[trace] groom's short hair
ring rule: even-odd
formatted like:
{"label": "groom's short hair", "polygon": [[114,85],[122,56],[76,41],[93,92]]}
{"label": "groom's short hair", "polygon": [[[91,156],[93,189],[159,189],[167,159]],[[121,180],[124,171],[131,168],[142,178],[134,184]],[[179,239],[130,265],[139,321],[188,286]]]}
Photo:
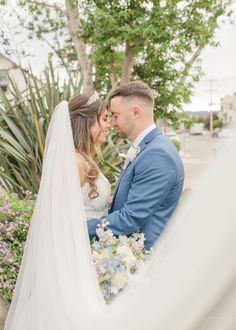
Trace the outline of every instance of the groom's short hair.
{"label": "groom's short hair", "polygon": [[147,84],[142,81],[132,81],[130,82],[122,85],[116,88],[112,93],[110,99],[112,99],[116,97],[138,97],[144,99],[148,101],[154,105],[154,95],[152,90]]}

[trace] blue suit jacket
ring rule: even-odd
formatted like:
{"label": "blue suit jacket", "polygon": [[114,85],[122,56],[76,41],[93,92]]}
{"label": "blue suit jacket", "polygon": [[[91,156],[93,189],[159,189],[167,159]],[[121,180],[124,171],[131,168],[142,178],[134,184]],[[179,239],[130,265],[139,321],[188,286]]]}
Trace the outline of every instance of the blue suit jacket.
{"label": "blue suit jacket", "polygon": [[[117,183],[112,205],[109,214],[105,217],[109,222],[108,228],[116,235],[129,235],[138,230],[146,235],[145,248],[149,250],[161,233],[176,207],[182,191],[184,179],[184,170],[182,162],[176,149],[172,142],[167,139],[158,128],[154,128],[140,143],[140,151],[137,156],[120,175]],[[89,237],[94,237],[98,225],[101,219],[88,220]]]}

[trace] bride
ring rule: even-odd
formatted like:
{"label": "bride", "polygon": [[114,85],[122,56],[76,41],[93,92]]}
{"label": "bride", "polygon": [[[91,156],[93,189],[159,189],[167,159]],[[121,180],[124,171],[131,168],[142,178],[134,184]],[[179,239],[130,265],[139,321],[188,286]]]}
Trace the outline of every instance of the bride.
{"label": "bride", "polygon": [[[101,294],[91,256],[86,221],[93,214],[105,212],[110,194],[108,182],[99,170],[93,159],[96,145],[103,143],[109,127],[106,107],[96,94],[77,96],[68,103],[64,100],[57,106],[53,114],[47,136],[41,183],[14,295],[5,326],[5,330],[56,330],[129,329],[168,330],[179,329],[183,330],[200,329],[228,330],[235,329],[236,320],[234,309],[236,296],[234,251],[236,247],[235,238],[235,213],[234,200],[236,193],[236,180],[234,175],[236,158],[230,149],[235,148],[235,142],[224,153],[203,182],[204,186],[196,187],[196,193],[184,208],[170,223],[167,229],[154,248],[152,254],[138,280],[130,283],[110,305],[106,305]],[[225,199],[225,191],[229,191],[229,195]],[[209,187],[211,198],[208,191],[203,187]]]}
{"label": "bride", "polygon": [[91,258],[86,220],[94,215],[105,214],[111,192],[109,183],[103,175],[94,161],[95,147],[103,143],[110,127],[107,109],[104,103],[95,92],[93,95],[82,94],[74,97],[68,103],[64,100],[57,106],[53,114],[47,134],[43,168],[41,183],[21,266],[11,306],[6,320],[5,329],[17,330],[56,329],[90,329],[90,318],[96,315],[99,307],[105,305],[100,290]]}
{"label": "bride", "polygon": [[100,217],[104,215],[108,212],[107,208],[110,202],[111,190],[109,182],[99,169],[94,160],[96,149],[106,141],[106,137],[109,131],[110,126],[110,122],[106,105],[99,97],[96,92],[91,96],[82,94],[75,96],[69,101],[68,106],[76,155],[77,164],[84,203],[86,216],[88,220],[96,217]]}

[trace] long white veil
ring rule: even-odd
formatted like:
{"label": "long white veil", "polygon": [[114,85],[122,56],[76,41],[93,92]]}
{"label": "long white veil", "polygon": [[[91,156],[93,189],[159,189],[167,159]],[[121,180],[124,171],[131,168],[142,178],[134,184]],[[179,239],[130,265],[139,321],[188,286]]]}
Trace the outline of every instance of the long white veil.
{"label": "long white veil", "polygon": [[84,324],[83,319],[89,324],[92,315],[96,315],[97,305],[104,306],[103,298],[100,292],[94,268],[91,259],[84,208],[79,179],[76,166],[75,153],[67,102],[63,101],[55,108],[47,135],[42,177],[39,191],[25,250],[24,256],[13,299],[4,329],[15,330],[32,330],[53,329],[57,330],[78,329],[77,319]]}
{"label": "long white veil", "polygon": [[235,260],[236,242],[235,238],[236,228],[236,209],[235,205],[236,187],[236,167],[235,140],[225,148],[219,159],[195,190],[194,194],[182,207],[171,221],[164,233],[153,249],[152,255],[146,264],[146,270],[142,270],[136,280],[132,281],[110,305],[105,305],[98,284],[91,258],[83,202],[74,153],[74,148],[67,102],[63,101],[55,109],[48,132],[47,137],[42,179],[22,264],[13,299],[4,330],[93,330],[123,329],[136,330],[170,330],[177,329],[186,330],[197,329],[232,330],[236,328],[236,264]]}

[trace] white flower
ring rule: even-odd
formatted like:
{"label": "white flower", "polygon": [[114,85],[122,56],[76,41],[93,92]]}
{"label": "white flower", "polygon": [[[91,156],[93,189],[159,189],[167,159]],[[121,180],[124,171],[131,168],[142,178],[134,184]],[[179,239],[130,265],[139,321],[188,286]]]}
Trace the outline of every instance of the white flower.
{"label": "white flower", "polygon": [[138,241],[134,241],[134,243],[133,241],[131,247],[134,253],[138,253],[142,251],[143,247],[143,246],[142,242]]}
{"label": "white flower", "polygon": [[135,273],[138,267],[138,263],[137,259],[133,260],[135,259],[132,259],[127,266],[128,269],[131,274]]}
{"label": "white flower", "polygon": [[128,279],[127,273],[125,271],[123,272],[119,272],[115,273],[115,274],[112,280],[112,286],[118,290],[122,289],[125,285]]}
{"label": "white flower", "polygon": [[112,286],[110,290],[111,294],[112,294],[116,295],[119,291],[117,288],[113,287]]}
{"label": "white flower", "polygon": [[119,235],[119,237],[118,237],[120,245],[127,245],[128,241],[129,240],[127,236],[123,235]]}
{"label": "white flower", "polygon": [[137,156],[140,151],[140,147],[139,146],[136,148],[132,146],[131,146],[127,153],[128,154],[124,154],[120,153],[119,155],[124,158],[125,158],[124,169],[128,166],[128,164],[134,161],[134,160]]}
{"label": "white flower", "polygon": [[96,258],[100,261],[101,261],[106,258],[109,259],[110,259],[110,254],[108,253],[104,250],[98,255],[100,256]]}
{"label": "white flower", "polygon": [[118,246],[117,251],[121,256],[122,254],[122,259],[126,266],[127,270],[132,272],[132,268],[133,270],[135,268],[137,264],[137,260],[133,253],[131,248],[129,246],[125,245],[120,245],[122,246]]}
{"label": "white flower", "polygon": [[92,252],[92,257],[94,262],[97,262],[95,261],[99,260],[99,256],[100,256],[98,252],[94,250]]}
{"label": "white flower", "polygon": [[134,160],[140,151],[140,147],[135,148],[131,146],[129,150],[128,151],[127,155],[127,159],[131,162]]}
{"label": "white flower", "polygon": [[117,252],[120,254],[124,255],[128,257],[132,257],[134,256],[132,251],[130,247],[127,245],[120,245],[119,247],[118,245]]}

